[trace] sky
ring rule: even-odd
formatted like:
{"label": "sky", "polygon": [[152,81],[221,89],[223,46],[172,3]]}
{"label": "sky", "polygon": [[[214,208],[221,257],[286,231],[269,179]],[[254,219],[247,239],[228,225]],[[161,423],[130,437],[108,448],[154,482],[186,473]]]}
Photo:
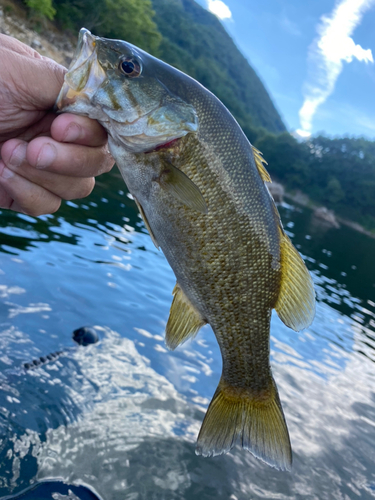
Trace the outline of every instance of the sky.
{"label": "sky", "polygon": [[324,132],[328,136],[364,136],[375,141],[375,0],[261,0],[197,0],[201,5],[219,17],[228,32],[263,82],[289,131],[304,137]]}

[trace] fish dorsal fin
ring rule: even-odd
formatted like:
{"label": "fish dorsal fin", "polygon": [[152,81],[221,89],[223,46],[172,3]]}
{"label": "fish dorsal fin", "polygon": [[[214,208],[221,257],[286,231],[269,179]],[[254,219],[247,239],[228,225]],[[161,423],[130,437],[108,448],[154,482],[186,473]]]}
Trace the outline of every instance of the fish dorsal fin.
{"label": "fish dorsal fin", "polygon": [[261,177],[264,182],[272,182],[271,178],[264,165],[269,165],[263,157],[261,152],[256,148],[253,145],[252,148],[254,156],[256,166]]}
{"label": "fish dorsal fin", "polygon": [[315,313],[315,293],[312,279],[308,271],[302,258],[289,239],[280,229],[281,247],[281,286],[279,296],[275,308],[281,320],[289,327],[296,331],[306,328],[312,323]]}
{"label": "fish dorsal fin", "polygon": [[207,206],[202,194],[197,186],[191,181],[187,175],[170,163],[164,160],[164,168],[158,181],[160,185],[180,202],[194,210],[204,214],[208,212]]}
{"label": "fish dorsal fin", "polygon": [[159,250],[160,248],[157,241],[155,236],[151,228],[145,213],[142,206],[135,197],[133,194],[134,201],[135,201],[141,216],[153,242],[157,249]]}
{"label": "fish dorsal fin", "polygon": [[177,282],[173,291],[173,300],[168,321],[166,327],[166,344],[169,349],[173,350],[181,344],[198,333],[199,329],[207,323],[202,317],[200,313],[196,310],[179,286]]}

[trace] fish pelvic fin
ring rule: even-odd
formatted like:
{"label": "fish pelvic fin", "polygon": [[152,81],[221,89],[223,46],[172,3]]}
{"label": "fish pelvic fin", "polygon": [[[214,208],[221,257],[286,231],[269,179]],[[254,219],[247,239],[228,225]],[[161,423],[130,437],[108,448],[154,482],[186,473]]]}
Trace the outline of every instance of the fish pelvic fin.
{"label": "fish pelvic fin", "polygon": [[160,250],[159,244],[158,243],[149,223],[146,215],[141,204],[139,202],[133,194],[133,196],[134,200],[137,206],[141,216],[143,220],[147,230],[149,233],[152,241],[157,249]]}
{"label": "fish pelvic fin", "polygon": [[289,327],[296,331],[299,331],[311,325],[315,315],[315,295],[313,282],[311,277],[302,258],[285,233],[280,228],[281,258],[281,285],[279,294],[275,308],[280,319]]}
{"label": "fish pelvic fin", "polygon": [[196,454],[207,457],[220,455],[226,453],[238,442],[245,449],[249,451],[256,457],[274,468],[287,471],[291,470],[292,462],[292,453],[288,430],[279,398],[276,385],[271,377],[271,389],[266,391],[261,395],[257,397],[248,390],[230,386],[222,378],[206,413],[197,441]]}
{"label": "fish pelvic fin", "polygon": [[200,313],[196,310],[178,284],[177,282],[173,291],[173,301],[171,306],[169,318],[166,327],[166,344],[169,349],[173,350],[181,344],[193,337],[198,333],[199,329],[207,323],[207,321],[203,319]]}
{"label": "fish pelvic fin", "polygon": [[252,145],[252,149],[256,166],[261,177],[264,182],[267,182],[272,183],[271,177],[270,176],[264,165],[269,165],[263,157],[261,152],[256,148]]}

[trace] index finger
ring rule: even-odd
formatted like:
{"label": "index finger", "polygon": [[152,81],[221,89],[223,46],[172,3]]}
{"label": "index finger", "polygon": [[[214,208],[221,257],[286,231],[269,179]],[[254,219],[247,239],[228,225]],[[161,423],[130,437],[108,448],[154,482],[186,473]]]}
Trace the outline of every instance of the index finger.
{"label": "index finger", "polygon": [[19,54],[34,57],[38,59],[43,59],[43,57],[35,50],[29,46],[23,43],[17,39],[9,35],[1,34],[0,35],[0,46],[5,49],[10,50]]}
{"label": "index finger", "polygon": [[73,143],[76,144],[93,147],[103,147],[107,142],[107,134],[103,127],[96,121],[84,116],[76,115],[69,113],[64,113],[57,116],[51,126],[51,134],[52,138],[59,142]]}
{"label": "index finger", "polygon": [[35,167],[39,171],[45,170],[52,173],[75,177],[93,177],[109,171],[113,167],[114,161],[108,150],[108,146],[96,147],[90,147],[77,144],[56,142],[50,137],[41,136],[34,139],[29,143],[16,139],[12,139],[6,142],[1,149],[1,156],[3,161],[8,168],[13,170],[25,164],[29,164],[29,168]]}

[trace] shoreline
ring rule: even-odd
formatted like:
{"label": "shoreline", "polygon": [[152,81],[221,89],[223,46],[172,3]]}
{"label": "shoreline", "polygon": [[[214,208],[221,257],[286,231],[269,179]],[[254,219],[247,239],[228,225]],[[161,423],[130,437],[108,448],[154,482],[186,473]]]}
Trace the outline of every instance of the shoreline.
{"label": "shoreline", "polygon": [[266,183],[269,190],[276,203],[282,203],[285,198],[298,205],[311,209],[319,219],[334,228],[339,228],[341,224],[346,226],[375,240],[375,232],[371,232],[355,221],[347,219],[335,214],[333,210],[328,209],[325,206],[314,203],[306,194],[301,191],[297,191],[294,193],[287,191],[281,183],[276,181],[271,183]]}
{"label": "shoreline", "polygon": [[[315,204],[307,195],[301,192],[298,192],[294,194],[287,192],[284,188],[284,197],[291,200],[297,204],[311,209],[314,211],[320,209],[327,208],[322,205]],[[354,221],[343,218],[335,213],[331,210],[329,210],[334,216],[337,222],[365,235],[375,239],[375,233],[368,230],[358,223]]]}

